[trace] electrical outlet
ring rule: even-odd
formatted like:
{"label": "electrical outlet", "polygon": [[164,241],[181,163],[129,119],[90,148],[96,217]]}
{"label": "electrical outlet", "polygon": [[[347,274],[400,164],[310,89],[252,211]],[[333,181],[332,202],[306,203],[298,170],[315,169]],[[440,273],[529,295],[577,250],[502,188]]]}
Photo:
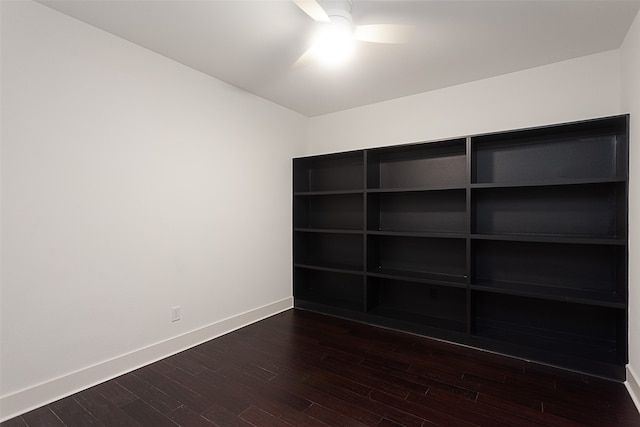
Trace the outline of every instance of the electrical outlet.
{"label": "electrical outlet", "polygon": [[179,321],[181,318],[181,306],[176,306],[171,308],[171,321],[174,322]]}

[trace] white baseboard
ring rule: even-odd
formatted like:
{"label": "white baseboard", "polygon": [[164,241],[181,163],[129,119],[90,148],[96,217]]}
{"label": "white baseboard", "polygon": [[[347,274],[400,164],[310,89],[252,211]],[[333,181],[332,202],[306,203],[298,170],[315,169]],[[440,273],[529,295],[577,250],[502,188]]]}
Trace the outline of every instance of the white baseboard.
{"label": "white baseboard", "polygon": [[192,347],[289,309],[293,307],[293,298],[289,297],[284,299],[219,321],[203,327],[108,360],[5,396],[0,397],[0,422],[4,421],[111,379]]}
{"label": "white baseboard", "polygon": [[626,365],[626,378],[625,385],[636,407],[640,411],[640,378],[635,373],[634,369],[630,365]]}

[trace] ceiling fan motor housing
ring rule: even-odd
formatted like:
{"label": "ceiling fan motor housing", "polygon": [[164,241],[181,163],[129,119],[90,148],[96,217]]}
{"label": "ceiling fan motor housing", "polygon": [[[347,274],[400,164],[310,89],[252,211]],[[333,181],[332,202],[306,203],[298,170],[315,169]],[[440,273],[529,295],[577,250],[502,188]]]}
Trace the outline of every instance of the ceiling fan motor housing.
{"label": "ceiling fan motor housing", "polygon": [[352,23],[352,15],[351,17],[352,5],[353,5],[352,0],[326,0],[322,2],[322,6],[326,13],[329,17],[332,24],[343,26],[347,26],[351,27]]}

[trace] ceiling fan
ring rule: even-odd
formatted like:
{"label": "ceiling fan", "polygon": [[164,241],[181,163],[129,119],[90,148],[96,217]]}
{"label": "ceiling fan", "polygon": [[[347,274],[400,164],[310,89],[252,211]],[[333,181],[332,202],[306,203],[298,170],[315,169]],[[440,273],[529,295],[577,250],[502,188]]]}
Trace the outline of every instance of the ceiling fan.
{"label": "ceiling fan", "polygon": [[352,52],[354,41],[397,44],[410,42],[413,35],[413,26],[392,24],[377,24],[353,26],[351,13],[353,5],[353,0],[292,0],[298,7],[318,23],[316,38],[311,48],[296,61],[294,67],[306,65],[316,58],[329,65],[336,65],[345,61]]}

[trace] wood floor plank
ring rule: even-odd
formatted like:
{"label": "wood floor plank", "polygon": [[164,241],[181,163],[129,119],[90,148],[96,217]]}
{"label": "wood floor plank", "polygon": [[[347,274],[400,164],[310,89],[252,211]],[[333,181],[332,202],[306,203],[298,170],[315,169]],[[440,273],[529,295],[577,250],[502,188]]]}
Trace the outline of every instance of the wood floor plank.
{"label": "wood floor plank", "polygon": [[[375,421],[383,418],[387,418],[408,427],[418,427],[422,425],[424,420],[390,406],[376,402],[370,399],[370,393],[366,396],[359,394],[355,394],[348,390],[341,387],[336,387],[331,383],[326,381],[322,378],[315,378],[312,376],[304,380],[304,384],[309,385],[320,391],[351,405],[353,407],[374,415],[373,419],[367,418],[368,425],[375,425]],[[360,420],[364,421],[364,418],[356,417]]]}
{"label": "wood floor plank", "polygon": [[108,381],[93,387],[90,389],[100,394],[111,403],[117,407],[120,407],[128,403],[131,403],[139,398],[114,380],[112,381]]}
{"label": "wood floor plank", "polygon": [[371,396],[372,400],[379,404],[383,404],[397,409],[424,420],[428,420],[437,425],[446,426],[458,426],[462,427],[477,426],[477,424],[463,420],[454,416],[452,412],[447,410],[444,411],[439,408],[426,405],[421,405],[378,391],[374,391]]}
{"label": "wood floor plank", "polygon": [[197,376],[207,382],[216,384],[226,391],[233,398],[244,403],[249,407],[254,406],[276,417],[280,416],[283,413],[289,408],[286,404],[274,399],[270,396],[251,389],[239,382],[239,378],[226,377],[218,372],[214,372],[206,370]]}
{"label": "wood floor plank", "polygon": [[182,406],[166,415],[167,417],[177,424],[181,426],[198,427],[215,427],[216,425],[214,422],[205,418],[198,413],[191,409],[185,406]]}
{"label": "wood floor plank", "polygon": [[494,427],[500,426],[539,427],[539,423],[516,414],[503,411],[493,407],[456,395],[452,395],[441,390],[433,389],[426,395],[421,395],[411,394],[407,400],[421,405],[440,408],[441,410],[448,411],[453,414],[457,418],[478,424],[479,426]]}
{"label": "wood floor plank", "polygon": [[51,404],[51,409],[64,424],[69,427],[99,426],[102,424],[84,408],[73,398],[60,400]]}
{"label": "wood floor plank", "polygon": [[554,415],[542,412],[542,406],[538,409],[533,409],[516,403],[480,393],[479,393],[477,401],[483,404],[494,407],[497,409],[517,415],[550,427],[578,427],[582,425],[581,423],[571,421],[565,418],[556,417]]}
{"label": "wood floor plank", "polygon": [[116,379],[117,383],[137,396],[142,400],[160,412],[164,414],[168,413],[176,409],[183,404],[151,384],[138,377],[136,371],[133,372]]}
{"label": "wood floor plank", "polygon": [[439,388],[451,393],[463,395],[468,398],[476,399],[477,393],[477,385],[474,383],[455,378],[438,379],[427,376],[415,374],[411,372],[400,370],[366,360],[362,363],[363,367],[370,368],[372,373],[385,372],[390,378],[394,378],[396,383],[404,384],[405,389],[415,392],[425,394],[430,388]]}
{"label": "wood floor plank", "polygon": [[[213,406],[201,414],[205,418],[209,420],[219,427],[249,427],[252,425],[242,419],[236,414],[230,411],[226,408],[220,405],[215,404]],[[239,412],[242,413],[243,411]]]}
{"label": "wood floor plank", "polygon": [[39,408],[22,415],[23,421],[29,426],[52,427],[64,427],[64,423],[60,419],[52,410],[50,405],[48,405],[43,407]]}
{"label": "wood floor plank", "polygon": [[439,411],[448,414],[455,419],[452,425],[456,425],[463,422],[470,423],[483,427],[510,427],[516,425],[520,426],[520,424],[505,421],[497,412],[491,417],[486,417],[470,408],[464,406],[465,401],[463,398],[453,399],[450,396],[444,399],[438,398],[434,398],[432,394],[428,393],[427,395],[421,395],[411,394],[406,401],[415,406]]}
{"label": "wood floor plank", "polygon": [[362,427],[373,425],[374,424],[365,424],[349,416],[347,412],[336,411],[319,405],[314,404],[304,412],[309,416],[319,420],[330,426],[339,426]]}
{"label": "wood floor plank", "polygon": [[620,426],[620,421],[617,415],[608,411],[604,412],[597,409],[591,410],[587,410],[583,407],[573,407],[567,406],[551,402],[553,403],[543,403],[543,412],[552,415],[573,420],[587,426],[599,427],[600,426]]}
{"label": "wood floor plank", "polygon": [[124,411],[132,418],[140,424],[144,426],[165,427],[174,427],[178,425],[153,407],[139,399],[123,406],[122,409]]}
{"label": "wood floor plank", "polygon": [[211,383],[199,377],[190,374],[180,369],[175,369],[165,374],[170,378],[190,389],[195,390],[217,406],[224,408],[237,416],[250,406],[246,401],[236,399],[221,386],[215,383]]}
{"label": "wood floor plank", "polygon": [[2,423],[2,427],[82,426],[87,425],[144,427],[151,426],[285,427],[296,426],[322,427],[331,426],[417,427],[442,426],[575,427],[579,426],[640,427],[640,415],[623,384],[443,342],[306,311],[289,310],[63,399]]}
{"label": "wood floor plank", "polygon": [[[244,352],[244,348],[234,343],[233,347],[236,351],[231,352],[227,347],[226,352],[217,352],[201,353],[202,357],[210,361],[210,363],[218,368],[222,367],[226,368],[235,367],[242,370],[245,374],[253,376],[258,379],[267,381],[275,376],[275,373],[265,369],[257,364],[252,358],[253,354],[248,354]],[[211,371],[218,372],[219,368],[213,370],[206,368],[206,370]]]}
{"label": "wood floor plank", "polygon": [[465,378],[476,381],[479,385],[478,390],[479,394],[483,394],[491,396],[515,403],[522,406],[528,407],[535,410],[542,410],[543,399],[545,395],[534,388],[527,389],[516,387],[499,382],[493,381],[483,378],[465,374]]}
{"label": "wood floor plank", "polygon": [[[218,367],[213,360],[208,359],[196,351],[186,351],[174,355],[166,359],[165,358],[166,363],[174,368],[179,368],[193,375],[196,375],[207,369],[214,371],[218,369]],[[170,371],[172,369],[166,369],[165,373]]]}
{"label": "wood floor plank", "polygon": [[197,413],[200,413],[212,406],[212,402],[200,394],[169,378],[165,375],[159,373],[151,366],[137,370],[135,375],[152,385],[159,390]]}
{"label": "wood floor plank", "polygon": [[88,412],[103,425],[109,425],[125,427],[142,427],[139,423],[132,419],[121,409],[106,398],[95,388],[92,388],[79,393],[74,396],[75,400]]}
{"label": "wood floor plank", "polygon": [[240,418],[248,422],[253,425],[257,426],[266,427],[295,427],[279,418],[272,415],[256,407],[252,406],[249,408],[240,415]]}
{"label": "wood floor plank", "polygon": [[373,389],[382,390],[390,394],[396,395],[401,398],[405,398],[411,390],[423,393],[427,391],[428,387],[415,383],[394,378],[393,376],[381,371],[380,372],[370,369],[361,363],[357,364],[350,363],[333,357],[327,357],[322,362],[320,366],[329,371],[365,385]]}
{"label": "wood floor plank", "polygon": [[378,425],[377,427],[405,427],[401,425],[387,419],[383,419]]}
{"label": "wood floor plank", "polygon": [[303,412],[297,410],[291,409],[282,414],[280,418],[284,421],[294,426],[301,427],[327,427],[327,424],[320,421],[314,418]]}
{"label": "wood floor plank", "polygon": [[227,369],[223,369],[219,371],[221,375],[225,376],[232,381],[235,381],[262,396],[268,396],[268,399],[275,401],[285,406],[299,411],[303,411],[311,405],[310,401],[272,383],[268,381],[262,381],[240,370],[236,367],[230,367]]}
{"label": "wood floor plank", "polygon": [[[336,411],[342,413],[348,413],[350,417],[359,422],[366,425],[376,425],[382,418],[371,411],[358,405],[355,405],[345,400],[330,394],[327,389],[321,390],[297,378],[291,378],[286,375],[281,375],[271,380],[275,383],[307,399],[317,405],[321,405],[322,407],[331,408]],[[308,408],[305,413],[310,413]]]}
{"label": "wood floor plank", "polygon": [[28,427],[27,423],[25,422],[21,416],[20,416],[13,418],[2,423],[2,427]]}

